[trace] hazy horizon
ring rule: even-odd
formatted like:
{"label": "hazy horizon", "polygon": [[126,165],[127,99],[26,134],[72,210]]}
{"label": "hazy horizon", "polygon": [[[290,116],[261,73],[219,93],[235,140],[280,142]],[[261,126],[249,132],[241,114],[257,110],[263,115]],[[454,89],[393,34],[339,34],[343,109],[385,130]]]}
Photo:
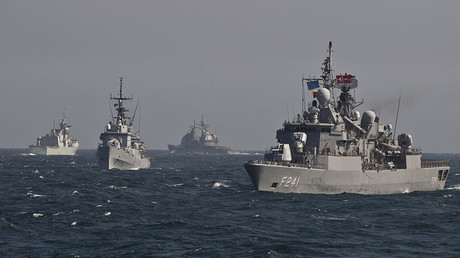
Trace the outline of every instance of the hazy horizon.
{"label": "hazy horizon", "polygon": [[25,148],[36,142],[36,138],[50,132],[55,118],[58,125],[64,109],[71,128],[71,135],[78,139],[82,149],[95,149],[100,141],[99,136],[110,119],[108,96],[119,92],[119,77],[124,77],[124,92],[134,97],[131,111],[140,97],[141,137],[149,150],[166,150],[168,144],[178,144],[194,120],[199,121],[203,113],[210,132],[217,134],[221,145],[237,150],[262,150],[276,143],[275,134],[285,121],[301,110],[301,76],[320,76],[329,40],[333,43],[333,67],[336,74],[351,73],[360,81],[356,93],[356,101],[365,100],[359,111],[373,110],[380,115],[380,123],[395,124],[397,102],[401,88],[403,93],[396,134],[405,132],[413,136],[415,147],[420,147],[426,152],[459,153],[460,139],[454,136],[460,122],[456,119],[460,104],[457,100],[460,93],[457,74],[460,70],[457,26],[460,22],[458,1],[221,1],[21,1],[5,0],[0,11],[0,32],[2,36],[0,67],[1,88],[0,101],[0,148]]}

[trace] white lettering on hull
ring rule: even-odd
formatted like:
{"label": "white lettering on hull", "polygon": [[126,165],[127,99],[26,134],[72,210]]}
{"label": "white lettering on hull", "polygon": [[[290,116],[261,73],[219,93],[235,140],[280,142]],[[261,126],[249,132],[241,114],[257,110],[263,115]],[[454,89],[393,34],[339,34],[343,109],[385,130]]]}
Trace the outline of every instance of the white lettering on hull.
{"label": "white lettering on hull", "polygon": [[300,181],[300,177],[282,177],[282,178],[280,182],[279,186],[282,186],[288,188],[288,187],[292,188],[296,188]]}

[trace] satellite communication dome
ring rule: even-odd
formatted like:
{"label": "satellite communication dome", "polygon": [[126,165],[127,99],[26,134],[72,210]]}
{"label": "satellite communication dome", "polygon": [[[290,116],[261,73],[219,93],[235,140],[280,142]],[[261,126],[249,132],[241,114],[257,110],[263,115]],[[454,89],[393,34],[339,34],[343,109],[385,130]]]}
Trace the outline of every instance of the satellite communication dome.
{"label": "satellite communication dome", "polygon": [[362,128],[366,128],[372,124],[375,120],[376,116],[374,112],[372,111],[365,111],[362,116],[361,122],[361,126]]}
{"label": "satellite communication dome", "polygon": [[360,119],[361,117],[360,112],[359,111],[355,111],[354,110],[353,115],[356,120],[355,121]]}
{"label": "satellite communication dome", "polygon": [[330,99],[330,92],[329,90],[324,88],[320,88],[317,93],[317,96],[316,96],[319,102],[320,106],[325,106],[323,105],[327,104]]}

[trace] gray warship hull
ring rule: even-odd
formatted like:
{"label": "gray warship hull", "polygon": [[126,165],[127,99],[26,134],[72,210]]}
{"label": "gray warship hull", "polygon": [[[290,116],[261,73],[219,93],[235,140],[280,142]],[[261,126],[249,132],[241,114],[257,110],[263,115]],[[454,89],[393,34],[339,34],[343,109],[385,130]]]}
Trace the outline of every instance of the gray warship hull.
{"label": "gray warship hull", "polygon": [[[412,135],[405,133],[396,136],[396,126],[380,123],[380,117],[371,110],[364,111],[363,115],[355,108],[364,103],[364,100],[358,104],[350,92],[358,87],[358,80],[349,73],[334,75],[332,67],[332,42],[329,42],[328,55],[323,63],[322,73],[321,77],[302,78],[302,113],[298,114],[291,120],[285,121],[282,128],[276,131],[277,145],[268,148],[263,161],[250,161],[243,164],[257,190],[290,193],[334,194],[346,193],[369,194],[391,194],[440,190],[444,188],[450,168],[449,161],[422,161],[422,151],[413,147]],[[305,97],[305,86],[312,91],[312,101],[307,104]],[[400,95],[398,105],[397,118],[399,110]]]}
{"label": "gray warship hull", "polygon": [[369,170],[353,169],[349,170],[312,168],[301,166],[297,167],[293,164],[287,165],[278,164],[275,162],[257,161],[253,162],[245,162],[244,166],[256,189],[260,191],[266,191],[288,193],[334,194],[348,193],[367,194],[390,194],[407,193],[415,191],[433,191],[443,189],[445,184],[449,169],[448,162],[442,165],[432,166],[424,164],[419,168],[396,170]]}
{"label": "gray warship hull", "polygon": [[96,154],[98,162],[99,168],[107,170],[113,169],[128,170],[136,170],[150,167],[150,159],[147,157],[142,157],[139,151],[134,149],[125,150],[111,146],[99,146]]}
{"label": "gray warship hull", "polygon": [[79,147],[69,147],[49,146],[36,146],[32,145],[28,147],[30,152],[38,155],[55,156],[71,156],[75,155]]}

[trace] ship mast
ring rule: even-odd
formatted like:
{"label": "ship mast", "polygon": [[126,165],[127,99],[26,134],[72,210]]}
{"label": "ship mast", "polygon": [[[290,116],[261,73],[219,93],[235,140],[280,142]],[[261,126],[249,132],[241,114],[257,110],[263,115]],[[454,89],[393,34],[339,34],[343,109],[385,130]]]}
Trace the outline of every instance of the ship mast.
{"label": "ship mast", "polygon": [[210,125],[206,124],[205,125],[204,118],[204,114],[202,114],[201,126],[202,134],[203,134],[207,131],[207,127]]}
{"label": "ship mast", "polygon": [[323,61],[324,68],[322,68],[323,74],[321,77],[322,78],[324,83],[323,87],[327,89],[331,92],[333,98],[334,104],[335,102],[335,95],[333,89],[332,91],[334,81],[333,78],[332,59],[332,51],[333,53],[332,47],[332,43],[330,40],[329,44],[328,53],[328,58],[327,56],[324,62]]}
{"label": "ship mast", "polygon": [[113,100],[117,100],[117,102],[114,106],[117,112],[117,114],[116,121],[117,125],[125,124],[125,119],[129,119],[130,118],[126,116],[126,112],[130,111],[124,107],[123,104],[123,100],[131,100],[134,98],[130,97],[123,97],[122,93],[123,81],[123,77],[120,77],[120,88],[119,95],[118,97],[114,97],[110,96],[110,99]]}

